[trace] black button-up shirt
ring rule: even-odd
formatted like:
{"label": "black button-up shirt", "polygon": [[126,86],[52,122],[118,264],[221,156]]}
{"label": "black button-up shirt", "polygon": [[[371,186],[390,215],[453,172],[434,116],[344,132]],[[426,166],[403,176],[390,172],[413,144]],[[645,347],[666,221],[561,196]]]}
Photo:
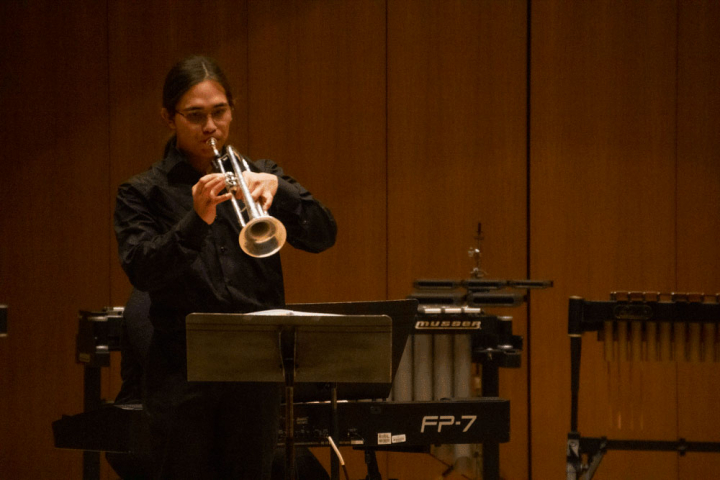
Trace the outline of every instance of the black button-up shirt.
{"label": "black button-up shirt", "polygon": [[[238,243],[240,225],[229,200],[217,206],[217,217],[211,225],[206,224],[193,209],[192,187],[201,177],[178,150],[171,148],[167,156],[148,170],[130,179],[119,187],[115,209],[114,222],[121,263],[132,284],[140,290],[149,292],[152,301],[151,318],[156,330],[183,330],[185,315],[194,312],[243,313],[284,306],[284,289],[280,254],[264,258],[251,257],[242,251]],[[252,171],[271,173],[279,177],[279,186],[269,213],[283,223],[287,231],[287,242],[296,248],[311,252],[319,252],[333,246],[336,236],[336,224],[330,211],[271,160],[248,162]]]}

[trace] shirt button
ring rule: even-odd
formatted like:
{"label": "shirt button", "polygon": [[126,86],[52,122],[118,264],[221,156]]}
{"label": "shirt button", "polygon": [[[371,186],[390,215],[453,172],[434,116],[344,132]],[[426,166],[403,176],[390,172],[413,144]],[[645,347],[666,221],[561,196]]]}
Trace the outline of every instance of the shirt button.
{"label": "shirt button", "polygon": [[221,253],[225,253],[226,251],[226,247],[222,246],[220,248]]}

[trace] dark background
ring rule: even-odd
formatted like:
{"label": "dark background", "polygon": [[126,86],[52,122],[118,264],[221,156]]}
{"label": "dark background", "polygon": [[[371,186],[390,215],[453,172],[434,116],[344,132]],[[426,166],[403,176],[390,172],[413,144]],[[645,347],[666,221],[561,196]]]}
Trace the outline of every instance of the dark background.
{"label": "dark background", "polygon": [[[170,64],[190,53],[204,53],[219,59],[234,86],[237,104],[231,142],[253,158],[273,158],[332,209],[339,225],[338,245],[319,256],[283,249],[289,302],[404,299],[416,278],[465,278],[474,265],[468,254],[478,221],[485,231],[483,265],[491,277],[553,279],[555,288],[532,293],[529,306],[512,311],[515,333],[526,337],[522,369],[502,371],[501,392],[512,404],[511,442],[501,447],[502,474],[510,479],[562,477],[570,409],[567,298],[572,295],[604,300],[612,290],[720,292],[720,160],[720,93],[720,3],[713,1],[659,0],[572,2],[562,0],[450,1],[357,0],[353,1],[219,1],[4,0],[0,5],[0,235],[0,303],[9,304],[9,336],[0,340],[0,477],[10,479],[81,479],[81,453],[53,449],[50,422],[82,408],[82,367],[74,362],[77,311],[124,303],[131,289],[118,263],[111,219],[117,184],[159,159],[168,134],[159,117],[161,86]],[[611,437],[719,441],[720,370],[717,364],[604,362],[602,344],[589,335],[584,347],[580,423],[583,434]],[[714,454],[612,453],[605,458],[597,478],[671,479],[712,477],[720,468],[720,456]],[[382,478],[433,478],[446,467],[416,455],[380,455]],[[116,360],[103,381],[107,398],[118,390],[119,364]],[[355,478],[364,474],[355,457],[348,453]]]}

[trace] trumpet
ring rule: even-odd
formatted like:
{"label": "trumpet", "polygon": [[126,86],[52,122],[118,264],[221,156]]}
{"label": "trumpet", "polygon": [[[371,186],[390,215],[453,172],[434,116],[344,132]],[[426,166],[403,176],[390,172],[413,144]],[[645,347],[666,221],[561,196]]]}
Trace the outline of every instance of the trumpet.
{"label": "trumpet", "polygon": [[[250,170],[246,160],[242,157],[242,165],[231,146],[226,147],[226,154],[222,155],[217,148],[217,142],[215,138],[209,138],[208,143],[212,149],[215,157],[213,163],[215,170],[225,176],[226,190],[233,194],[230,200],[238,220],[242,228],[239,237],[239,244],[243,251],[252,257],[261,258],[267,257],[276,253],[284,246],[286,239],[286,230],[282,222],[271,216],[262,208],[261,204],[253,200],[242,173]],[[245,205],[242,209],[235,196],[238,189],[242,192]],[[224,165],[225,160],[229,162],[233,171],[228,171]],[[244,211],[248,217],[247,222],[244,216]]]}

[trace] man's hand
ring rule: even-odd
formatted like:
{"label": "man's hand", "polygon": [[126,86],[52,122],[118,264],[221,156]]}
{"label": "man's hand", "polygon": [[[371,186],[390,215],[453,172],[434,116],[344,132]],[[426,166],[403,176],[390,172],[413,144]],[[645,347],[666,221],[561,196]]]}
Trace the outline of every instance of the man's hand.
{"label": "man's hand", "polygon": [[192,188],[193,202],[194,209],[199,216],[208,224],[212,224],[216,216],[216,206],[221,203],[230,199],[232,195],[231,193],[219,194],[225,187],[225,178],[223,174],[217,173],[204,175]]}
{"label": "man's hand", "polygon": [[[260,204],[265,211],[268,211],[272,203],[278,188],[278,177],[274,175],[266,173],[257,173],[248,171],[244,171],[243,176],[253,199]],[[243,201],[241,190],[239,188],[236,196]]]}

